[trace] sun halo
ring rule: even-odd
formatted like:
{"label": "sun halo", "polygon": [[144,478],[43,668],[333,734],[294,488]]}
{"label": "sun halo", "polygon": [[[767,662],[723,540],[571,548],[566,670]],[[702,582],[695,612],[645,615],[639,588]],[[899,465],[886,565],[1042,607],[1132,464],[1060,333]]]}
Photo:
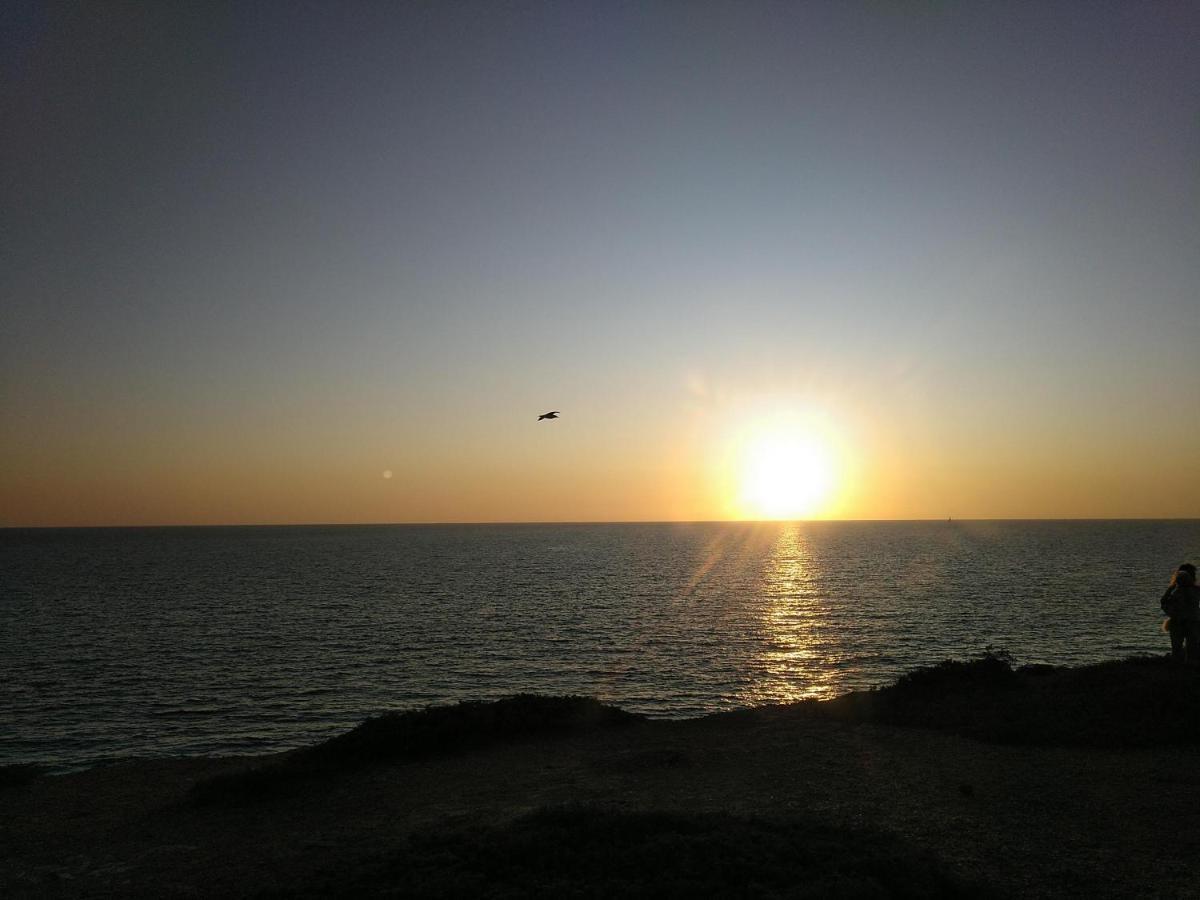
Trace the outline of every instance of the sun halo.
{"label": "sun halo", "polygon": [[833,491],[836,480],[834,458],[828,446],[813,434],[797,429],[773,429],[754,434],[745,443],[739,466],[739,506],[742,517],[760,519],[799,519],[820,516]]}

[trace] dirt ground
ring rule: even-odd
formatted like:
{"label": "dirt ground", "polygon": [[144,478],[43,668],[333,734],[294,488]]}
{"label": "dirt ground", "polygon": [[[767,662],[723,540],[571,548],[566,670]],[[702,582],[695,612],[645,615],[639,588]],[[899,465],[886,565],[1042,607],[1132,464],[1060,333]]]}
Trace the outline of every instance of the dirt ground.
{"label": "dirt ground", "polygon": [[503,823],[540,807],[586,803],[624,810],[717,811],[766,816],[805,816],[834,824],[888,830],[935,854],[953,873],[988,883],[1003,897],[1197,897],[1196,848],[1200,846],[1200,774],[1194,749],[1110,750],[1003,747],[936,732],[813,718],[780,709],[678,722],[654,722],[568,738],[527,741],[429,761],[374,767],[302,784],[289,796],[241,805],[196,806],[186,796],[195,780],[263,762],[233,759],[134,761],[71,775],[46,777],[0,790],[0,894],[7,897],[242,896],[303,887],[332,869],[345,870],[385,855],[404,835],[430,826]]}

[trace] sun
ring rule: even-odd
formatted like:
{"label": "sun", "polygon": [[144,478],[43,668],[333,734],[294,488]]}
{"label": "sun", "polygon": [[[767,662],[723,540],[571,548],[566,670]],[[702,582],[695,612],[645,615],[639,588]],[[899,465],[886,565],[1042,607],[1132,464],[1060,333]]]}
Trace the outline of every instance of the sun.
{"label": "sun", "polygon": [[744,445],[739,466],[740,478],[740,508],[746,517],[762,519],[801,519],[820,515],[835,488],[836,472],[834,454],[818,435],[797,427],[775,427],[750,436]]}

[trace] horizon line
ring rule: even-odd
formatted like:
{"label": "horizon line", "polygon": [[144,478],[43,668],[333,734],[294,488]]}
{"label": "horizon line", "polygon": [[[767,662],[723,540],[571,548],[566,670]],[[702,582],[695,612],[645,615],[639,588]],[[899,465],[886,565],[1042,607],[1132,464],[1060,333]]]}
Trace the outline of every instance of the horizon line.
{"label": "horizon line", "polygon": [[401,527],[554,525],[678,525],[739,524],[747,525],[816,524],[961,522],[968,523],[1013,522],[1185,522],[1200,521],[1200,517],[1167,516],[1109,517],[1081,516],[1077,517],[987,517],[795,519],[710,519],[548,520],[466,520],[367,522],[318,522],[184,523],[23,525],[0,525],[0,531],[33,530],[54,530],[184,528],[272,528]]}

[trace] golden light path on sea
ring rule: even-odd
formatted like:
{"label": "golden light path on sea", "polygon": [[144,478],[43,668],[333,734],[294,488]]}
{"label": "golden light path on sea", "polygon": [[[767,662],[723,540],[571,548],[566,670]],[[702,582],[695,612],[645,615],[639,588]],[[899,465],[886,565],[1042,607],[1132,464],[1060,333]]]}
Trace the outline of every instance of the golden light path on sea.
{"label": "golden light path on sea", "polygon": [[810,557],[803,527],[796,523],[780,526],[771,555],[762,574],[762,626],[765,642],[758,668],[761,674],[747,700],[753,703],[788,702],[806,699],[828,699],[842,692],[837,673],[830,668],[826,656],[830,648],[822,637],[828,618],[826,603],[816,592]]}

